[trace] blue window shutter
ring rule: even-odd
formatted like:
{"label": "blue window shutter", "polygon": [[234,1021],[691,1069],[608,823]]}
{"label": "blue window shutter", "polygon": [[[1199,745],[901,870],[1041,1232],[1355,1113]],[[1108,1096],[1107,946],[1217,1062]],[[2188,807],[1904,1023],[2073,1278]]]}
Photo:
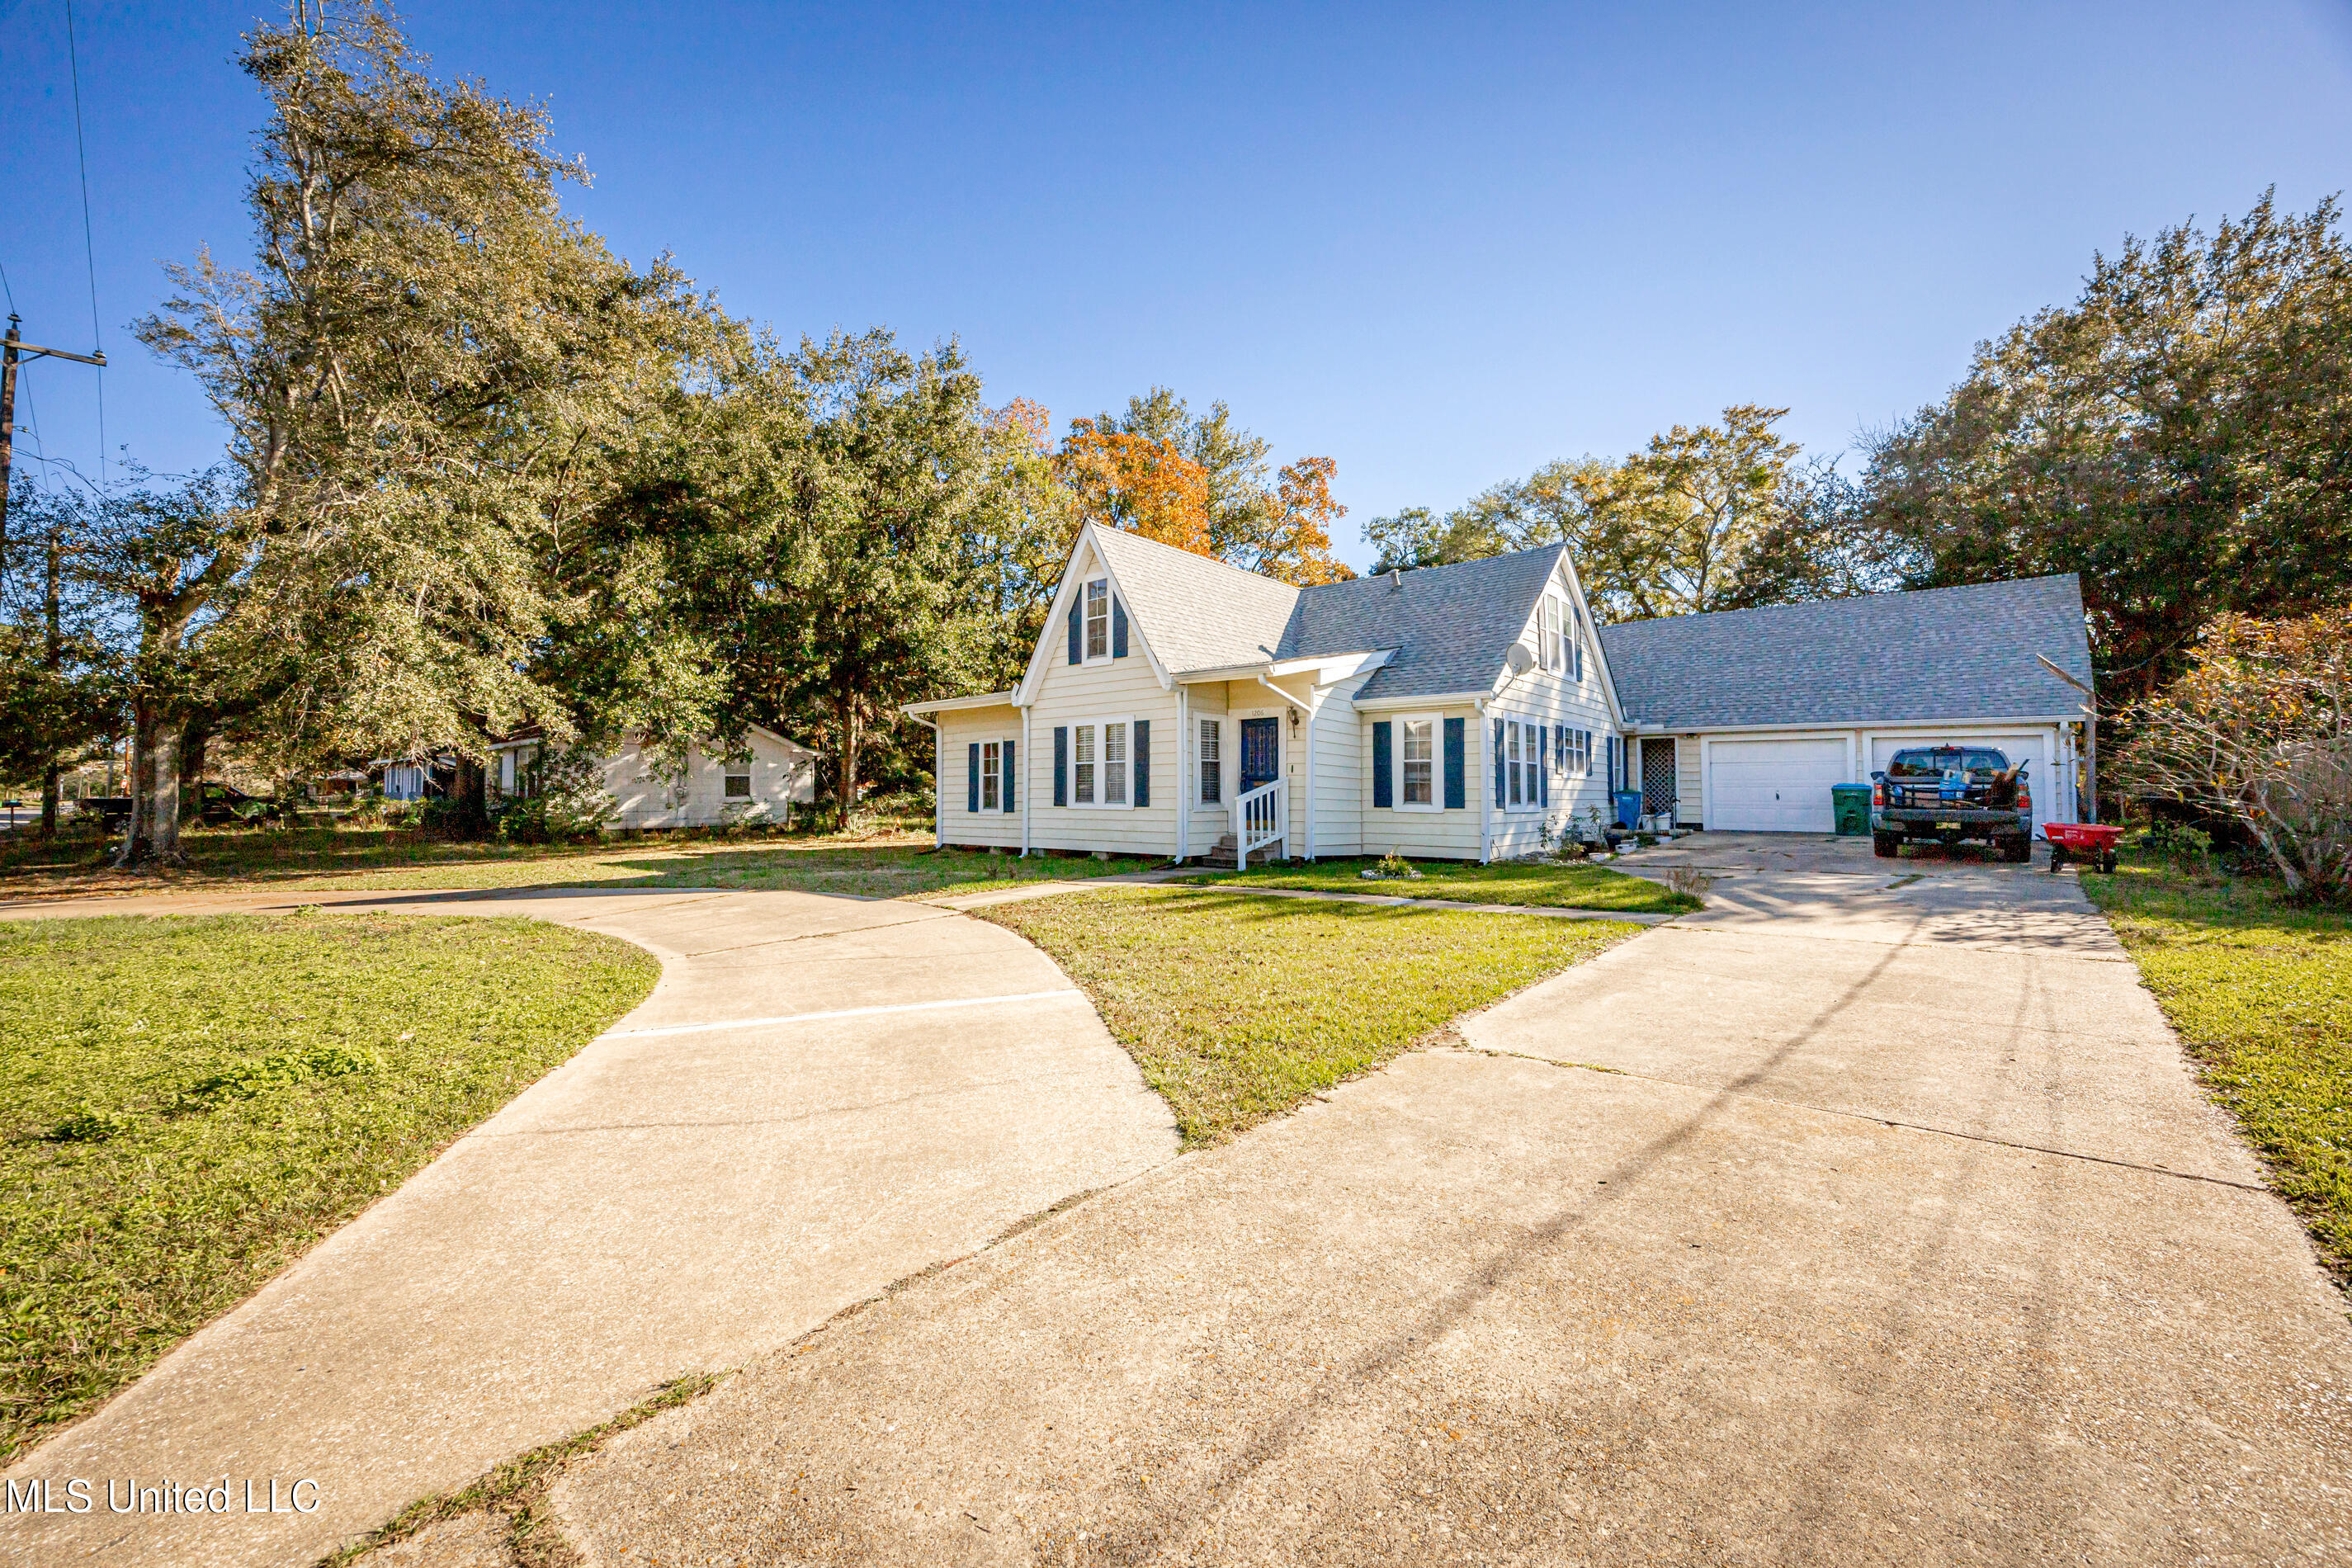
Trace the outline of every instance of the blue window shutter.
{"label": "blue window shutter", "polygon": [[1068,740],[1068,726],[1055,726],[1054,732],[1055,763],[1053,791],[1053,803],[1055,807],[1066,806]]}
{"label": "blue window shutter", "polygon": [[1505,721],[1498,719],[1493,721],[1494,751],[1493,776],[1495,805],[1505,808],[1507,805],[1507,757],[1505,740]]}
{"label": "blue window shutter", "polygon": [[[1538,771],[1538,805],[1546,808],[1549,805],[1549,780],[1551,770],[1550,766],[1540,766]],[[1543,752],[1549,753],[1552,749],[1552,737],[1564,733],[1564,728],[1557,726],[1542,726],[1539,731],[1545,738]]]}
{"label": "blue window shutter", "polygon": [[977,742],[971,742],[968,747],[967,786],[967,813],[977,814],[980,808],[981,766],[981,745]]}
{"label": "blue window shutter", "polygon": [[1137,720],[1132,726],[1133,770],[1133,804],[1137,808],[1150,805],[1150,721]]}
{"label": "blue window shutter", "polygon": [[1082,663],[1082,606],[1075,602],[1067,616],[1067,662],[1074,667]]}
{"label": "blue window shutter", "polygon": [[1392,808],[1391,722],[1383,721],[1375,722],[1372,727],[1372,804],[1377,808]]}
{"label": "blue window shutter", "polygon": [[1115,658],[1127,657],[1128,652],[1128,621],[1123,604],[1114,594],[1111,597],[1111,657]]}
{"label": "blue window shutter", "polygon": [[1015,783],[1016,779],[1015,742],[1009,739],[1003,743],[1001,805],[1003,812],[1009,814],[1015,812]]}
{"label": "blue window shutter", "polygon": [[1465,719],[1450,716],[1444,721],[1444,805],[1446,809],[1463,809],[1466,806]]}

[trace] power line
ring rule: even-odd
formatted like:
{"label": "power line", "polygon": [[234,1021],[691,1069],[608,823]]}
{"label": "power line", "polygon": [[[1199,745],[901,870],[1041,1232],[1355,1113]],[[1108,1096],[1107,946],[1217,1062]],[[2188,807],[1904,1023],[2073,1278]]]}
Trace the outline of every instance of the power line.
{"label": "power line", "polygon": [[[102,332],[95,277],[93,232],[87,168],[86,142],[79,84],[78,57],[71,0],[64,0],[82,204],[84,211],[86,264],[92,316],[93,353],[102,354]],[[106,481],[106,447],[104,374],[102,366],[97,380],[97,404],[99,443],[99,481],[102,489]]]}

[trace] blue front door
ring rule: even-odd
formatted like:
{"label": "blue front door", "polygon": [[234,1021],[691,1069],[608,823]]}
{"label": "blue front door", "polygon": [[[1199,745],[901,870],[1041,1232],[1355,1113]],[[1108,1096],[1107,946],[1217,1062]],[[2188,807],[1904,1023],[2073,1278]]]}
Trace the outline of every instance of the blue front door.
{"label": "blue front door", "polygon": [[1276,781],[1280,773],[1280,742],[1278,720],[1272,718],[1252,718],[1240,721],[1241,742],[1240,794]]}

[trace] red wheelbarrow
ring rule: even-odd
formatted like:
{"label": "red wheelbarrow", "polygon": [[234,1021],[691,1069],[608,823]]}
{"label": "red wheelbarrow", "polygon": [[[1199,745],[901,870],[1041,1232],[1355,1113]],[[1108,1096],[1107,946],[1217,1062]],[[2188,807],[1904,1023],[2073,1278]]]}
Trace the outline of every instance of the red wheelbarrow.
{"label": "red wheelbarrow", "polygon": [[2123,829],[2117,826],[2053,822],[2043,825],[2043,834],[2052,846],[2050,869],[2054,874],[2071,857],[2110,875],[2116,871],[2117,861],[2116,849]]}

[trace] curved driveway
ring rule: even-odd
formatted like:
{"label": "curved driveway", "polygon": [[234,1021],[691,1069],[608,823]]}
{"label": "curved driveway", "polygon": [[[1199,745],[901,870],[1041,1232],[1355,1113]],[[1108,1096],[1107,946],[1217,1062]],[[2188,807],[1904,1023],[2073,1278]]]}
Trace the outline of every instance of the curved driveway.
{"label": "curved driveway", "polygon": [[970,1253],[1028,1215],[1168,1160],[1179,1146],[1171,1118],[1082,997],[1047,958],[1003,930],[931,906],[778,892],[538,891],[526,895],[201,896],[16,907],[6,916],[331,908],[533,916],[625,937],[663,958],[663,978],[642,1006],[104,1407],[39,1447],[8,1474],[68,1479],[318,1479],[320,1507],[310,1515],[12,1517],[0,1523],[0,1554],[17,1562],[212,1564],[309,1562],[422,1495],[463,1483],[513,1455],[596,1424],[678,1374],[739,1365],[921,1268]]}

